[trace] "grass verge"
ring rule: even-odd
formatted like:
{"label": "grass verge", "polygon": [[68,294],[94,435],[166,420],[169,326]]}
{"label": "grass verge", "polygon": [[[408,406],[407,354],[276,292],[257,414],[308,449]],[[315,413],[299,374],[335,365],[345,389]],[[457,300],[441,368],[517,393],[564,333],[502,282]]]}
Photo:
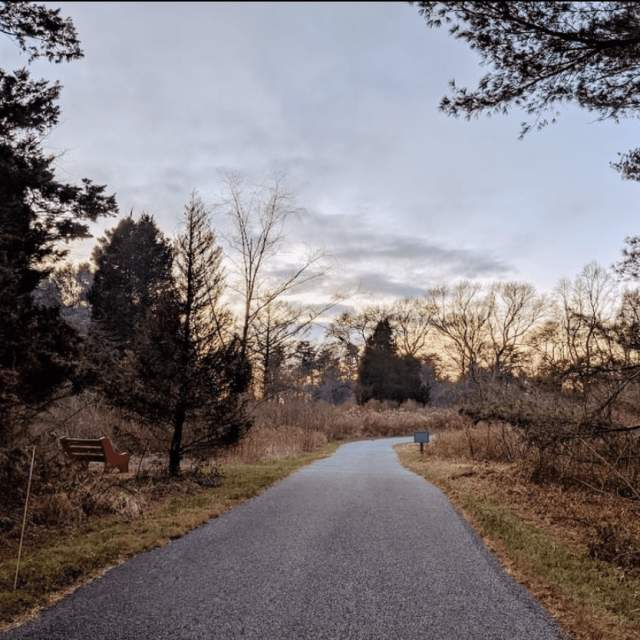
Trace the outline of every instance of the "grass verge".
{"label": "grass verge", "polygon": [[[530,591],[573,638],[584,640],[640,640],[640,577],[631,575],[608,563],[590,557],[577,521],[554,513],[554,509],[563,509],[562,497],[555,500],[539,495],[546,490],[532,485],[504,465],[486,463],[480,464],[444,459],[429,455],[421,457],[415,446],[404,445],[396,447],[402,464],[442,489],[498,557],[507,571]],[[577,496],[564,497],[575,502]],[[547,506],[540,508],[542,502]]]}
{"label": "grass verge", "polygon": [[85,526],[53,533],[44,541],[40,538],[33,544],[24,548],[18,589],[14,591],[15,557],[0,560],[0,629],[4,629],[17,622],[21,622],[61,596],[111,567],[143,551],[163,545],[257,494],[304,465],[333,453],[338,445],[330,444],[315,452],[252,464],[224,464],[221,469],[225,478],[220,486],[204,489],[196,494],[170,496],[136,519],[128,519],[113,515],[91,519]]}

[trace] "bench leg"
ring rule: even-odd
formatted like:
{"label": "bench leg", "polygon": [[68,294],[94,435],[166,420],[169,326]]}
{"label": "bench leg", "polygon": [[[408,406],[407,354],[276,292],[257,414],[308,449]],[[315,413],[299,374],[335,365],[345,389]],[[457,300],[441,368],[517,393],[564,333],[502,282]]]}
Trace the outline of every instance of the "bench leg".
{"label": "bench leg", "polygon": [[119,471],[123,473],[128,473],[129,465],[129,455],[127,454],[122,454],[120,459],[118,463],[116,463],[116,465]]}

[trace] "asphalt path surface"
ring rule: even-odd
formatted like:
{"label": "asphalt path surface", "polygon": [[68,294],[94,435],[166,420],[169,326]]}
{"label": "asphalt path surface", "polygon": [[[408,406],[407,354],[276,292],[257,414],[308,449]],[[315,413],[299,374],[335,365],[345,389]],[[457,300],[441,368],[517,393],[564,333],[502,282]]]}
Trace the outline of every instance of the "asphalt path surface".
{"label": "asphalt path surface", "polygon": [[3,639],[73,640],[168,639],[174,640],[215,639],[305,640],[309,639],[414,640],[544,640],[562,637],[556,626],[526,591],[507,576],[439,490],[401,466],[392,446],[407,439],[383,439],[342,445],[334,455],[304,468],[258,496],[162,548],[143,553],[73,593],[29,623],[5,635]]}

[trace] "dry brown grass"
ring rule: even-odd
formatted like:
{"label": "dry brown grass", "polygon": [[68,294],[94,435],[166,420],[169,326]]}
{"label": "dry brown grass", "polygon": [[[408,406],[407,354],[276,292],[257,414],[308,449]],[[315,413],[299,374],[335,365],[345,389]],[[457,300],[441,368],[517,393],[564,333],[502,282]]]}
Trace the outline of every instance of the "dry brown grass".
{"label": "dry brown grass", "polygon": [[522,430],[502,422],[480,422],[476,424],[467,423],[463,427],[442,431],[432,446],[433,453],[443,458],[461,460],[518,463],[521,470],[537,483],[550,483],[568,487],[579,487],[591,493],[612,494],[636,500],[640,499],[640,438],[633,435],[623,434],[602,439],[584,440],[576,438],[557,443],[543,452],[532,444]]}
{"label": "dry brown grass", "polygon": [[30,524],[27,533],[18,589],[13,590],[19,532],[15,530],[3,536],[0,546],[0,628],[27,612],[36,613],[37,607],[51,602],[51,597],[62,590],[66,591],[100,574],[104,569],[146,549],[162,545],[256,494],[301,466],[333,452],[335,448],[329,445],[317,452],[252,464],[231,463],[220,465],[224,480],[212,486],[202,483],[203,471],[195,469],[182,480],[126,477],[110,477],[93,472],[92,517],[74,521],[77,512],[73,502],[73,497],[59,492],[41,501],[42,496],[35,496],[35,513],[46,521]]}
{"label": "dry brown grass", "polygon": [[[129,419],[94,396],[87,394],[60,402],[34,425],[32,434],[37,450],[30,514],[30,527],[54,530],[68,526],[80,526],[94,518],[110,515],[135,519],[151,506],[166,483],[165,468],[166,443],[152,430]],[[247,436],[236,446],[216,452],[211,460],[184,460],[181,486],[187,491],[198,491],[197,483],[209,483],[215,476],[215,466],[221,464],[252,464],[312,453],[321,449],[330,441],[406,435],[420,429],[440,432],[452,426],[462,430],[467,421],[451,410],[422,408],[414,404],[395,406],[372,401],[365,407],[354,405],[337,406],[295,397],[286,400],[258,403],[253,408],[254,425]],[[127,476],[101,473],[101,465],[95,464],[89,472],[68,461],[60,450],[57,438],[62,435],[93,436],[108,435],[118,448],[131,453],[130,472]],[[27,450],[13,452],[15,459],[3,459],[0,451],[0,481],[16,490],[0,494],[0,535],[12,537],[19,525],[28,469]],[[6,478],[2,469],[10,473]]]}
{"label": "dry brown grass", "polygon": [[531,591],[571,635],[579,640],[638,640],[640,636],[640,568],[634,561],[640,539],[640,508],[637,503],[614,496],[551,484],[539,485],[531,483],[518,465],[489,461],[471,461],[464,443],[464,433],[456,443],[466,456],[458,459],[448,457],[451,448],[434,444],[423,457],[411,446],[399,447],[401,462],[440,487],[484,538],[486,543],[498,556],[508,572]]}
{"label": "dry brown grass", "polygon": [[[640,420],[637,385],[618,396],[619,383],[594,382],[586,384],[578,391],[530,381],[514,383],[486,381],[472,389],[465,400],[462,410],[475,424],[469,428],[466,439],[450,444],[457,454],[478,460],[484,459],[510,461],[517,460],[530,469],[533,481],[580,485],[590,491],[610,493],[640,501],[640,435],[637,425]],[[493,432],[489,447],[483,446],[481,439],[485,429]]]}
{"label": "dry brown grass", "polygon": [[294,397],[286,399],[258,404],[255,409],[255,424],[257,428],[264,427],[279,429],[295,428],[322,433],[328,440],[376,437],[408,436],[417,430],[428,430],[435,432],[457,426],[462,427],[467,421],[452,410],[422,407],[413,403],[406,403],[398,407],[385,403],[371,401],[364,406],[349,404],[336,406],[323,402]]}
{"label": "dry brown grass", "polygon": [[461,428],[467,421],[452,410],[424,408],[410,402],[399,407],[377,402],[370,402],[364,407],[352,404],[336,406],[320,401],[297,397],[284,399],[256,403],[253,409],[254,425],[243,441],[236,446],[220,454],[218,459],[225,461],[252,462],[313,451],[323,446],[329,441],[377,437],[406,436],[419,429],[438,432],[456,425]]}
{"label": "dry brown grass", "polygon": [[522,460],[527,454],[526,444],[518,431],[509,425],[488,423],[473,425],[466,423],[463,427],[442,431],[430,446],[434,454],[444,458],[461,459],[480,461],[512,462],[516,460]]}
{"label": "dry brown grass", "polygon": [[134,454],[141,454],[146,451],[163,453],[168,449],[170,436],[167,432],[141,423],[125,413],[111,406],[97,394],[87,392],[80,395],[67,398],[51,406],[30,428],[30,433],[40,446],[55,451],[57,437],[63,435],[78,437],[98,437],[102,435],[108,436],[122,449]]}
{"label": "dry brown grass", "polygon": [[[37,451],[30,514],[30,526],[53,530],[70,525],[79,526],[93,518],[111,514],[132,519],[145,512],[157,497],[157,488],[166,484],[165,470],[167,445],[162,435],[112,409],[97,396],[87,394],[58,403],[33,426],[32,440],[37,446]],[[410,403],[399,407],[373,401],[363,407],[352,404],[337,406],[298,397],[256,404],[253,408],[254,427],[237,446],[217,451],[210,460],[184,460],[182,486],[197,491],[196,484],[215,476],[215,464],[252,464],[312,453],[321,449],[331,441],[406,435],[422,429],[443,433],[443,444],[449,436],[445,429],[453,427],[462,431],[468,422],[452,410],[423,408]],[[65,435],[93,437],[108,435],[119,449],[130,451],[130,475],[102,474],[100,465],[93,465],[89,472],[68,461],[59,449],[58,436]],[[0,495],[0,535],[12,536],[19,525],[28,469],[27,450],[12,452],[13,458],[2,458],[7,452],[0,452],[0,482],[15,489]],[[201,471],[207,464],[214,465],[207,471]]]}
{"label": "dry brown grass", "polygon": [[217,459],[224,462],[250,463],[281,458],[315,451],[326,445],[328,440],[323,432],[305,428],[293,426],[281,427],[261,425],[253,428],[249,433],[239,444],[232,448],[221,452]]}
{"label": "dry brown grass", "polygon": [[[373,401],[363,407],[350,403],[338,406],[297,396],[266,402],[256,402],[250,409],[254,424],[248,435],[239,445],[218,454],[217,458],[227,461],[253,462],[313,451],[334,440],[410,435],[416,430],[428,430],[432,432],[463,427],[468,421],[450,409],[425,408],[411,402],[399,406]],[[32,432],[41,453],[51,458],[58,455],[57,437],[61,435],[92,437],[107,435],[122,450],[128,451],[133,457],[132,468],[136,468],[140,456],[163,456],[168,449],[168,434],[136,421],[109,405],[97,395],[87,393],[60,402],[54,406],[33,425]]]}

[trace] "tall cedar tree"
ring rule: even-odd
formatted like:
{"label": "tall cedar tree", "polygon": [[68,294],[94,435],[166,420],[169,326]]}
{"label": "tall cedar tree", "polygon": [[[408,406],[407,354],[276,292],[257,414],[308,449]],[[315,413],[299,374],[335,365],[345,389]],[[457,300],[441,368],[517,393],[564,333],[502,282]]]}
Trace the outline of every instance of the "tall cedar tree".
{"label": "tall cedar tree", "polygon": [[[59,120],[60,109],[57,103],[61,85],[32,79],[27,69],[10,72],[0,68],[0,446],[10,445],[19,433],[19,428],[61,391],[73,372],[78,337],[75,332],[61,319],[58,308],[36,303],[33,293],[66,253],[60,244],[89,236],[87,222],[116,211],[115,197],[105,195],[103,186],[98,186],[85,179],[80,187],[62,182],[55,177],[54,157],[43,150],[41,140]],[[29,59],[45,58],[55,63],[79,58],[83,56],[73,22],[46,6],[24,2],[5,2],[0,5],[0,33],[12,38]]]}
{"label": "tall cedar tree", "polygon": [[130,216],[120,221],[116,227],[106,232],[105,236],[99,239],[92,256],[96,269],[93,285],[89,294],[92,319],[95,326],[118,346],[125,347],[131,344],[141,324],[172,282],[172,247],[157,226],[151,215],[144,214],[137,220]]}
{"label": "tall cedar tree", "polygon": [[422,382],[420,374],[421,370],[420,362],[412,356],[399,357],[393,334],[393,330],[388,319],[383,319],[378,322],[373,332],[366,342],[364,352],[360,362],[357,394],[358,402],[363,404],[371,399],[401,402],[411,399],[424,404],[429,401],[429,389]]}
{"label": "tall cedar tree", "polygon": [[166,427],[170,432],[169,473],[179,475],[181,461],[186,452],[197,455],[238,441],[250,426],[245,413],[243,394],[250,384],[250,368],[242,355],[241,342],[236,336],[224,341],[220,326],[226,315],[221,299],[224,288],[222,252],[210,227],[206,208],[195,194],[185,208],[185,229],[176,242],[174,265],[175,282],[172,291],[166,291],[157,305],[150,309],[141,331],[137,332],[133,348],[127,352],[129,381],[126,388],[131,391],[123,399],[128,406],[149,422]]}
{"label": "tall cedar tree", "polygon": [[[640,4],[633,2],[534,2],[524,1],[502,2],[416,2],[429,27],[448,26],[451,35],[465,41],[479,54],[485,66],[490,69],[475,89],[460,88],[452,81],[452,96],[442,99],[441,108],[448,114],[470,117],[485,113],[506,113],[512,106],[524,109],[538,129],[556,120],[555,109],[570,101],[596,114],[600,120],[617,120],[628,117],[637,117],[640,112]],[[628,179],[640,180],[640,147],[623,154],[614,166]],[[523,123],[523,135],[531,128],[532,123]]]}

